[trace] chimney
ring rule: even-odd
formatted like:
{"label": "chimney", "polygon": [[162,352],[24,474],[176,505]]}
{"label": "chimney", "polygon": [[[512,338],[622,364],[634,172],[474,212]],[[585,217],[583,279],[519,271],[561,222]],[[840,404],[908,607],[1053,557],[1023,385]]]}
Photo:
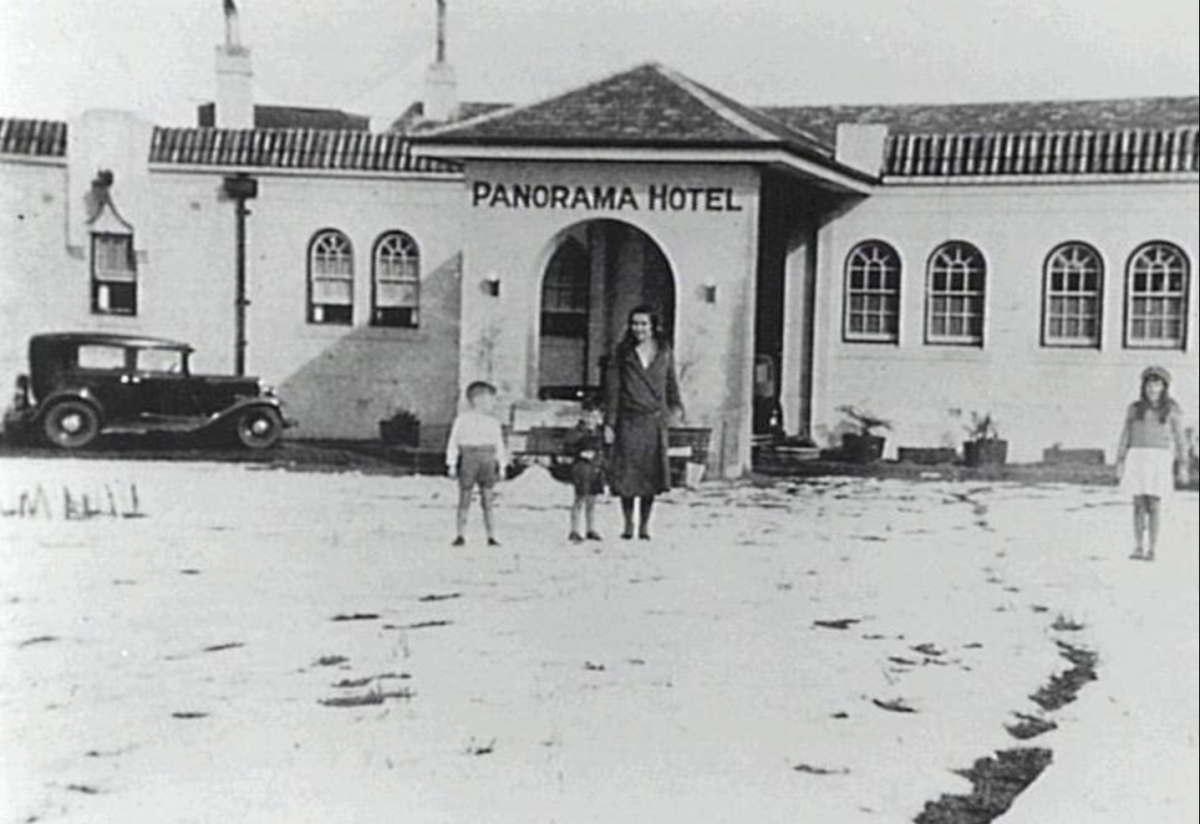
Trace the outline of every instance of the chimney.
{"label": "chimney", "polygon": [[224,0],[225,40],[216,50],[216,100],[215,125],[220,128],[249,129],[254,127],[253,78],[250,50],[241,43],[239,15],[234,0]]}
{"label": "chimney", "polygon": [[446,59],[446,0],[437,0],[437,34],[435,62],[428,67],[425,77],[425,98],[423,104],[423,115],[426,120],[436,122],[444,122],[453,118],[458,107],[456,74]]}
{"label": "chimney", "polygon": [[875,177],[879,176],[883,171],[888,130],[886,125],[878,124],[838,123],[836,132],[835,158],[837,162]]}

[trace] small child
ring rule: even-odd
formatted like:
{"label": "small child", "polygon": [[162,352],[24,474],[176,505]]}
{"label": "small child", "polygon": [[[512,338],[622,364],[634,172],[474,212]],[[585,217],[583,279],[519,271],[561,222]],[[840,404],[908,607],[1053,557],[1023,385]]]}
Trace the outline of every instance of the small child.
{"label": "small child", "polygon": [[459,497],[456,515],[456,536],[451,545],[460,547],[465,544],[464,532],[474,488],[479,486],[482,511],[488,546],[500,546],[494,535],[493,510],[494,488],[508,462],[501,425],[494,415],[496,400],[496,388],[485,381],[476,381],[468,385],[465,393],[469,408],[457,416],[452,426],[447,445],[446,458],[448,476],[458,478]]}
{"label": "small child", "polygon": [[580,543],[585,539],[579,530],[580,514],[584,515],[586,526],[586,540],[601,540],[601,535],[594,529],[594,516],[597,496],[603,493],[605,482],[603,416],[598,401],[589,399],[584,402],[581,418],[577,425],[569,434],[565,442],[566,451],[575,458],[570,472],[575,495],[571,510],[571,527],[568,539],[574,543]]}
{"label": "small child", "polygon": [[1136,560],[1154,560],[1159,529],[1161,501],[1173,492],[1176,473],[1181,483],[1187,483],[1189,470],[1186,440],[1183,433],[1181,408],[1169,395],[1170,373],[1162,367],[1153,366],[1144,370],[1141,376],[1140,398],[1129,406],[1117,451],[1117,465],[1121,490],[1133,498],[1133,522],[1135,537],[1135,549],[1131,557]]}

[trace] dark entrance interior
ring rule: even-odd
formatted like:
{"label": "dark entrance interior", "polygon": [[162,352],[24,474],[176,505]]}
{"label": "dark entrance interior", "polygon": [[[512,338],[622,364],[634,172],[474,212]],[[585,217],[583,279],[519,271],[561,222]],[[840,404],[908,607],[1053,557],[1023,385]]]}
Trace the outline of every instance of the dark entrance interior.
{"label": "dark entrance interior", "polygon": [[624,333],[627,314],[635,306],[644,302],[660,309],[668,339],[673,340],[676,299],[674,277],[663,251],[649,235],[634,226],[616,220],[598,219],[574,225],[557,236],[542,279],[538,365],[539,398],[548,399],[577,399],[600,388],[604,360]]}

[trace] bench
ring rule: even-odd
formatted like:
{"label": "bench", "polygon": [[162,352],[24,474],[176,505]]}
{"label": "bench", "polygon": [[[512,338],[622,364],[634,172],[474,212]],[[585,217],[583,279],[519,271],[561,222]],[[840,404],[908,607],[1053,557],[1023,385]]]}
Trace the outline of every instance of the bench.
{"label": "bench", "polygon": [[[572,460],[566,449],[566,441],[573,427],[545,426],[533,426],[525,433],[513,432],[510,441],[513,455],[529,462],[546,465],[552,476],[561,479],[567,478]],[[671,471],[671,482],[673,486],[689,485],[689,465],[705,466],[708,458],[711,430],[703,427],[672,427],[668,433],[668,459]],[[698,480],[701,470],[692,470],[692,481]]]}

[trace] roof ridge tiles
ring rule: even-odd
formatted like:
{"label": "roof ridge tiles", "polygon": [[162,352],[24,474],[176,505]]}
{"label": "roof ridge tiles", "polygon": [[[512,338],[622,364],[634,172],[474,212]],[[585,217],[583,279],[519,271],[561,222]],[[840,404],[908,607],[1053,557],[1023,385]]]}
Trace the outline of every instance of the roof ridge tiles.
{"label": "roof ridge tiles", "polygon": [[[812,134],[783,122],[758,108],[743,104],[726,95],[689,78],[670,67],[654,63],[654,68],[662,75],[682,88],[702,103],[736,127],[748,132],[761,139],[776,141],[781,139],[780,132],[795,136],[798,141],[831,154],[831,147]],[[768,120],[779,132],[774,132],[736,109],[740,107],[758,118]]]}
{"label": "roof ridge tiles", "polygon": [[[739,129],[762,139],[774,140],[779,138],[768,130],[755,124],[726,105],[709,90],[672,69],[656,63],[649,66],[671,82],[701,102],[701,103]],[[781,123],[782,128],[788,128]]]}
{"label": "roof ridge tiles", "polygon": [[420,132],[420,138],[436,137],[449,132],[476,126],[504,117],[517,114],[609,81],[626,74],[645,69],[661,69],[661,64],[656,61],[648,61],[626,69],[618,70],[542,97],[526,103],[510,104],[499,109],[461,120],[447,122],[443,125],[425,129]]}

